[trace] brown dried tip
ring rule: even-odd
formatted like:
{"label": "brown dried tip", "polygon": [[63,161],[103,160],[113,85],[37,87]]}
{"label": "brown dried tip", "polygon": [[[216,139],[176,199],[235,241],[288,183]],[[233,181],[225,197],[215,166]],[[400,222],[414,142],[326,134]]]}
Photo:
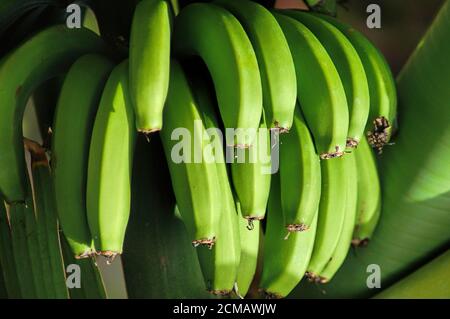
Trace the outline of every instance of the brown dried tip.
{"label": "brown dried tip", "polygon": [[361,238],[354,238],[351,243],[352,243],[353,246],[358,247],[366,247],[368,244],[370,240],[369,238],[359,239]]}
{"label": "brown dried tip", "polygon": [[208,290],[208,292],[214,295],[219,296],[227,296],[231,295],[232,291],[233,290]]}
{"label": "brown dried tip", "polygon": [[213,239],[202,239],[194,240],[192,241],[192,245],[195,247],[201,246],[205,246],[209,247],[207,248],[211,250],[215,243],[215,237],[211,238]]}
{"label": "brown dried tip", "polygon": [[260,221],[265,218],[264,217],[258,216],[245,216],[247,217],[243,217],[248,221],[247,229],[249,230],[253,230],[254,228],[254,221]]}
{"label": "brown dried tip", "polygon": [[96,254],[94,253],[96,252],[91,251],[87,251],[79,255],[75,255],[75,259],[79,260],[81,259],[85,259],[90,257]]}
{"label": "brown dried tip", "polygon": [[388,143],[390,132],[390,125],[388,120],[383,116],[376,118],[373,122],[374,127],[373,131],[368,131],[367,134],[368,143],[374,148],[378,150],[378,154],[382,154],[382,150],[384,146]]}
{"label": "brown dried tip", "polygon": [[319,283],[321,278],[320,276],[314,273],[310,272],[307,271],[305,274],[306,278],[307,276],[308,281],[313,282]]}
{"label": "brown dried tip", "polygon": [[161,128],[155,128],[151,129],[138,129],[138,132],[143,134],[146,135],[147,135],[161,131]]}
{"label": "brown dried tip", "polygon": [[270,292],[262,288],[260,288],[259,291],[264,297],[266,299],[281,299],[284,297],[280,295],[279,294]]}
{"label": "brown dried tip", "polygon": [[285,133],[289,133],[290,128],[286,127],[280,127],[278,122],[276,120],[274,123],[274,128],[269,129],[272,130],[279,130],[280,135],[281,134]]}
{"label": "brown dried tip", "polygon": [[308,230],[309,228],[310,227],[305,224],[290,224],[286,225],[286,230],[287,228],[288,232],[300,232]]}
{"label": "brown dried tip", "polygon": [[324,153],[320,154],[320,158],[323,159],[329,159],[336,158],[340,157],[344,155],[344,152],[340,150],[339,146],[335,146],[335,152]]}
{"label": "brown dried tip", "polygon": [[104,256],[106,259],[106,264],[109,265],[113,262],[117,255],[120,255],[120,253],[112,251],[101,251],[96,253],[98,255]]}
{"label": "brown dried tip", "polygon": [[48,160],[46,154],[46,149],[38,143],[32,140],[25,138],[24,137],[23,141],[25,149],[30,153],[32,163],[32,167],[43,166],[48,166]]}
{"label": "brown dried tip", "polygon": [[349,138],[351,137],[347,138],[346,147],[349,148],[357,148],[357,147],[359,143],[359,141],[353,138]]}

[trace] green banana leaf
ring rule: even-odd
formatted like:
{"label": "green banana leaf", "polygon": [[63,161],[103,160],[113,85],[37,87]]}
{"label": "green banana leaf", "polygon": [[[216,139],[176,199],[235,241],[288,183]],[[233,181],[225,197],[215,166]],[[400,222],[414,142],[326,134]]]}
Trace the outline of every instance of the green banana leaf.
{"label": "green banana leaf", "polygon": [[450,144],[450,108],[448,104],[450,100],[450,64],[448,60],[450,53],[450,1],[446,1],[434,21],[432,25],[403,69],[397,80],[399,103],[399,131],[393,146],[388,146],[380,158],[380,171],[383,194],[383,208],[380,222],[372,240],[366,248],[359,248],[350,253],[345,263],[333,280],[328,284],[319,286],[304,282],[292,293],[291,297],[315,298],[342,298],[369,297],[381,291],[376,288],[369,289],[366,281],[371,273],[367,268],[372,263],[380,267],[381,289],[385,288],[441,253],[450,246]]}
{"label": "green banana leaf", "polygon": [[450,299],[450,250],[447,250],[446,252],[410,275],[399,281],[373,298],[379,299],[391,299],[426,298],[431,298]]}
{"label": "green banana leaf", "polygon": [[136,146],[132,192],[132,208],[122,257],[129,298],[206,298],[210,296],[206,290],[195,250],[191,244],[183,223],[175,214],[175,201],[171,186],[170,177],[161,143],[158,136],[152,134],[150,144],[141,136]]}

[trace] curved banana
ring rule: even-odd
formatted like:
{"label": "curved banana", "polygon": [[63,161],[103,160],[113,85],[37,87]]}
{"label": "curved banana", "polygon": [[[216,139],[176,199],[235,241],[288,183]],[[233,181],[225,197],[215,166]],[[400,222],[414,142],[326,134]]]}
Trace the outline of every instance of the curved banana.
{"label": "curved banana", "polygon": [[236,195],[235,197],[236,209],[238,214],[239,224],[239,234],[241,249],[240,262],[237,271],[236,285],[237,289],[236,293],[242,297],[246,296],[253,281],[257,267],[259,250],[261,225],[260,221],[254,221],[252,230],[248,230],[248,223],[243,215],[240,203]]}
{"label": "curved banana", "polygon": [[[161,137],[171,177],[173,188],[178,206],[189,235],[195,246],[202,245],[213,246],[217,235],[220,216],[222,210],[221,195],[217,186],[219,181],[215,162],[209,163],[203,159],[203,144],[205,139],[203,135],[204,128],[200,112],[183,70],[177,61],[171,60],[171,66],[170,83],[166,106],[164,110],[164,124],[165,129],[161,131]],[[194,146],[194,152],[190,151]],[[200,157],[197,163],[194,161]]]}
{"label": "curved banana", "polygon": [[176,18],[174,29],[174,51],[177,56],[184,58],[199,56],[205,63],[213,79],[221,116],[225,128],[234,129],[233,141],[227,141],[227,146],[248,147],[252,142],[252,130],[258,130],[262,111],[262,95],[261,80],[257,60],[250,41],[238,20],[226,10],[213,4],[195,3],[185,7]]}
{"label": "curved banana", "polygon": [[78,56],[91,52],[106,52],[106,47],[102,40],[88,29],[69,29],[65,26],[58,25],[40,32],[27,41],[0,61],[0,120],[0,127],[2,127],[2,134],[0,134],[0,168],[0,190],[8,203],[22,202],[26,199],[27,188],[24,152],[22,140],[22,119],[26,103],[31,93],[43,82],[48,79],[63,74]]}
{"label": "curved banana", "polygon": [[286,238],[286,230],[283,218],[283,214],[281,205],[279,176],[273,176],[268,208],[267,224],[264,242],[264,250],[262,276],[260,284],[261,290],[270,298],[282,298],[287,296],[301,280],[305,274],[310,259],[314,244],[314,239],[316,235],[317,213],[313,220],[309,231],[292,233]]}
{"label": "curved banana", "polygon": [[370,110],[366,130],[369,143],[381,153],[383,146],[388,143],[396,126],[397,106],[396,86],[394,78],[387,62],[382,54],[367,38],[350,26],[344,24],[333,18],[323,15],[316,15],[329,22],[339,29],[350,41],[359,55],[364,67],[368,82],[370,99]]}
{"label": "curved banana", "polygon": [[281,202],[284,218],[285,226],[289,232],[302,231],[309,229],[317,213],[319,205],[321,189],[321,182],[320,159],[316,151],[311,134],[306,124],[299,106],[295,109],[295,115],[293,125],[289,134],[280,135],[280,180]]}
{"label": "curved banana", "polygon": [[349,120],[349,113],[344,88],[335,66],[328,53],[311,31],[298,21],[281,13],[285,11],[276,11],[274,13],[287,39],[293,57],[296,70],[298,90],[298,98],[304,116],[313,136],[318,153],[323,160],[342,156],[345,149]]}
{"label": "curved banana", "polygon": [[367,79],[362,62],[357,52],[345,35],[335,27],[329,23],[306,12],[294,11],[283,11],[287,15],[296,19],[305,25],[318,39],[327,51],[335,65],[343,84],[349,109],[349,126],[347,136],[347,148],[355,148],[364,134],[365,129],[369,113],[370,105],[369,89]]}
{"label": "curved banana", "polygon": [[128,61],[126,60],[114,68],[105,85],[94,123],[89,151],[87,182],[87,191],[86,202],[88,222],[95,248],[100,254],[112,259],[118,254],[121,254],[130,210],[131,180],[134,148],[137,133],[134,128],[134,117],[128,85]]}
{"label": "curved banana", "polygon": [[130,87],[131,97],[135,113],[137,130],[144,133],[149,133],[161,130],[163,122],[163,109],[167,94],[169,84],[170,62],[170,50],[172,15],[169,2],[162,0],[145,0],[138,3],[135,9],[132,25],[130,39],[129,67],[130,77]]}
{"label": "curved banana", "polygon": [[316,280],[332,256],[339,243],[339,239],[343,228],[346,214],[346,195],[348,187],[348,167],[346,159],[341,158],[334,161],[322,161],[321,166],[322,186],[318,217],[317,234],[314,245],[313,251],[309,265],[307,274],[310,279]]}
{"label": "curved banana", "polygon": [[231,165],[232,180],[234,188],[240,203],[243,217],[248,221],[249,230],[251,229],[254,221],[263,219],[265,215],[270,189],[271,172],[270,174],[271,161],[270,154],[271,150],[270,145],[270,132],[266,124],[265,117],[263,113],[260,126],[258,133],[255,137],[252,145],[244,149],[235,149],[236,154],[233,158]]}
{"label": "curved banana", "polygon": [[357,184],[358,173],[356,165],[355,154],[351,153],[346,155],[343,159],[346,165],[347,176],[346,176],[348,185],[347,185],[345,201],[345,215],[342,230],[338,240],[338,244],[333,253],[330,260],[319,274],[321,283],[325,283],[330,281],[344,262],[351,245],[355,223],[357,201],[357,197],[359,196]]}
{"label": "curved banana", "polygon": [[378,223],[381,211],[381,195],[380,182],[377,169],[377,166],[374,155],[366,139],[364,137],[355,153],[356,162],[358,177],[357,176],[358,186],[357,211],[356,221],[356,225],[354,230],[352,243],[357,246],[362,245],[366,245],[371,237]]}
{"label": "curved banana", "polygon": [[206,80],[193,73],[185,73],[190,83],[201,117],[204,126],[209,139],[205,142],[214,147],[214,157],[218,179],[218,185],[214,186],[218,189],[221,195],[222,209],[220,213],[220,222],[218,230],[216,243],[213,250],[206,247],[199,247],[197,250],[200,264],[206,285],[208,291],[216,295],[230,295],[236,283],[238,266],[240,262],[241,250],[239,234],[238,216],[231,188],[223,151],[222,141],[217,130],[219,124],[215,114],[215,108],[214,97],[209,90]]}
{"label": "curved banana", "polygon": [[84,258],[92,254],[92,239],[87,221],[86,202],[86,185],[90,142],[95,118],[102,93],[109,75],[113,67],[113,62],[99,55],[89,54],[78,59],[69,70],[65,78],[60,94],[57,105],[53,128],[52,153],[52,170],[57,212],[62,229],[76,258]]}
{"label": "curved banana", "polygon": [[252,1],[242,0],[217,0],[213,3],[223,7],[228,10],[239,20],[247,34],[253,46],[257,59],[261,76],[262,87],[263,91],[263,108],[265,112],[268,128],[279,128],[281,132],[288,131],[292,124],[297,95],[297,90],[295,68],[288,44],[282,30],[271,12],[261,5]]}

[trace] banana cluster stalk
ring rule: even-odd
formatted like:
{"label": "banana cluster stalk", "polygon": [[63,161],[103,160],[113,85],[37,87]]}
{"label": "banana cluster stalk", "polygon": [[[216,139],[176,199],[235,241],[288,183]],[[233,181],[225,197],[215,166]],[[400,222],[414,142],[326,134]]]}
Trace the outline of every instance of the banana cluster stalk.
{"label": "banana cluster stalk", "polygon": [[[305,276],[314,282],[325,283],[331,281],[344,262],[352,243],[359,247],[372,238],[381,214],[381,188],[372,147],[379,151],[390,142],[396,122],[396,93],[393,77],[383,56],[367,39],[348,26],[328,16],[295,10],[275,10],[251,0],[220,0],[177,6],[177,1],[145,0],[129,4],[128,29],[112,26],[101,5],[83,6],[83,28],[70,29],[62,23],[56,0],[4,0],[0,6],[0,40],[17,25],[25,41],[8,42],[14,49],[0,50],[0,262],[8,296],[30,298],[108,298],[96,261],[97,254],[107,257],[109,263],[125,250],[125,275],[130,287],[139,287],[139,292],[129,291],[129,295],[204,296],[243,298],[247,296],[286,298]],[[43,144],[24,138],[22,128],[25,106],[32,96]],[[65,266],[76,263],[83,271],[82,290],[71,290],[66,287]],[[155,230],[139,243],[139,252],[131,243],[140,237],[136,230]],[[192,274],[185,287],[172,283],[175,271],[179,277]],[[167,218],[161,229],[139,223]],[[47,17],[50,5],[54,17],[43,25],[37,23],[38,17]],[[130,269],[138,269],[145,281],[136,280]],[[130,212],[137,212],[127,233]],[[179,253],[187,258],[169,260]],[[155,199],[164,190],[167,194]]]}

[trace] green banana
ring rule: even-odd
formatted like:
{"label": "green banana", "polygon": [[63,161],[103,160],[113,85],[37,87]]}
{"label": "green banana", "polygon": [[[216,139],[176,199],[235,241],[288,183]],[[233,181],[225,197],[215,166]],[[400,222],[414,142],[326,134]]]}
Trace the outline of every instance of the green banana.
{"label": "green banana", "polygon": [[61,25],[57,25],[40,32],[27,41],[0,61],[0,111],[1,115],[0,122],[3,130],[0,136],[0,147],[2,151],[0,155],[0,190],[8,203],[21,202],[26,201],[27,187],[24,152],[22,141],[22,119],[25,106],[30,94],[43,82],[48,79],[64,73],[73,61],[83,53],[94,52],[106,52],[106,47],[100,38],[87,29],[70,29]]}
{"label": "green banana", "polygon": [[[166,106],[164,110],[164,124],[165,129],[161,131],[161,137],[176,199],[181,215],[194,246],[205,245],[210,247],[214,244],[217,234],[221,211],[222,213],[221,195],[217,186],[219,182],[216,164],[206,162],[203,157],[203,146],[205,139],[203,135],[204,127],[199,109],[183,70],[177,61],[171,60],[171,66],[170,83]],[[181,142],[175,141],[181,137]]]}
{"label": "green banana", "polygon": [[98,253],[112,259],[118,254],[121,254],[130,211],[131,181],[133,157],[136,135],[134,128],[134,117],[128,84],[128,60],[125,60],[113,69],[105,85],[94,123],[89,151],[87,182],[87,191],[86,202],[88,222],[95,247]]}
{"label": "green banana", "polygon": [[297,90],[295,68],[287,41],[279,25],[271,12],[259,4],[251,1],[243,0],[217,0],[213,3],[222,6],[236,16],[246,32],[253,46],[257,59],[261,76],[261,81],[263,92],[263,108],[266,114],[267,124],[269,128],[279,128],[281,132],[289,130],[292,124],[297,95]]}
{"label": "green banana", "polygon": [[210,292],[215,295],[230,295],[235,286],[237,275],[237,270],[240,260],[241,251],[239,235],[238,217],[230,183],[224,156],[223,146],[216,130],[219,125],[215,113],[215,108],[214,97],[209,89],[206,79],[199,77],[198,72],[192,73],[185,72],[190,83],[193,94],[197,103],[200,114],[209,139],[206,143],[215,146],[214,155],[218,179],[218,185],[216,185],[221,195],[222,209],[220,212],[220,218],[217,239],[214,249],[207,249],[207,247],[198,247],[197,253],[207,289]]}
{"label": "green banana", "polygon": [[90,54],[80,57],[69,70],[64,81],[57,104],[53,128],[52,153],[52,170],[57,212],[62,229],[76,258],[83,258],[89,256],[92,252],[92,239],[87,221],[86,204],[86,182],[90,142],[95,118],[102,93],[109,75],[113,67],[112,62],[106,58],[95,54]]}
{"label": "green banana", "polygon": [[346,141],[349,123],[349,113],[344,88],[341,80],[333,62],[323,46],[310,30],[298,21],[283,14],[284,11],[276,11],[274,13],[287,39],[293,57],[296,70],[298,90],[298,97],[304,116],[313,136],[318,153],[323,160],[342,156],[346,146]]}
{"label": "green banana", "polygon": [[281,208],[280,184],[279,175],[272,177],[272,182],[268,208],[268,213],[266,231],[264,241],[264,250],[263,265],[261,281],[259,286],[262,292],[269,298],[282,298],[287,296],[290,292],[301,280],[305,274],[310,259],[314,244],[314,239],[316,235],[317,215],[314,217],[309,231],[292,233],[290,236],[286,237],[286,229],[284,224],[282,206]]}
{"label": "green banana", "polygon": [[335,65],[343,84],[349,109],[349,126],[347,136],[347,148],[355,148],[364,134],[370,108],[370,102],[368,82],[361,60],[357,52],[345,35],[335,27],[329,23],[306,12],[294,11],[283,11],[291,17],[296,19],[305,25],[318,39],[327,51]]}
{"label": "green banana", "polygon": [[329,261],[339,243],[338,241],[342,231],[346,214],[346,194],[348,187],[348,161],[342,158],[334,161],[321,161],[321,167],[322,185],[318,216],[317,235],[315,240],[313,252],[308,268],[307,276],[312,280],[316,279]]}
{"label": "green banana", "polygon": [[270,155],[271,151],[270,131],[268,130],[264,114],[263,114],[259,130],[252,145],[244,149],[235,149],[236,154],[233,158],[231,165],[232,178],[234,189],[240,202],[243,217],[247,219],[249,228],[251,229],[254,221],[263,219],[265,215],[270,190],[271,170],[271,160]]}
{"label": "green banana", "polygon": [[381,209],[381,193],[380,184],[375,157],[365,137],[363,138],[358,148],[355,152],[356,163],[358,174],[357,180],[358,184],[357,212],[355,229],[354,230],[352,243],[357,246],[367,244],[373,233],[380,217]]}
{"label": "green banana", "polygon": [[227,134],[227,145],[244,148],[251,145],[253,136],[252,131],[256,130],[259,126],[262,110],[262,97],[261,80],[256,57],[250,41],[240,23],[231,13],[220,7],[212,4],[194,3],[185,7],[177,17],[174,27],[174,51],[177,56],[184,58],[199,56],[205,63],[213,79],[221,116],[225,128],[234,129],[233,141],[229,141],[231,134]]}
{"label": "green banana", "polygon": [[306,124],[298,104],[295,112],[293,125],[289,134],[284,134],[280,136],[280,182],[281,202],[286,229],[290,232],[301,231],[309,229],[317,213],[319,205],[321,189],[321,182],[320,159],[316,151],[311,134]]}
{"label": "green banana", "polygon": [[55,196],[49,164],[44,149],[39,147],[30,147],[30,143],[28,143],[30,154],[31,152],[31,167],[35,208],[38,230],[40,249],[40,258],[44,264],[44,274],[52,286],[49,290],[52,294],[50,298],[64,299],[68,298],[68,293],[65,281],[65,275],[59,240],[59,233],[56,212]]}
{"label": "green banana", "polygon": [[358,193],[357,180],[358,174],[356,165],[355,154],[351,153],[345,156],[342,160],[345,162],[347,175],[346,177],[348,185],[347,186],[345,200],[345,215],[342,230],[338,240],[338,244],[335,249],[329,261],[324,268],[319,274],[320,279],[318,280],[322,283],[326,283],[330,281],[342,265],[344,262],[351,245],[355,223]]}
{"label": "green banana", "polygon": [[13,248],[12,247],[11,230],[9,218],[5,208],[4,202],[1,199],[0,204],[0,261],[1,267],[3,271],[3,275],[5,283],[5,287],[9,298],[20,298],[21,296],[19,281],[17,271],[14,260]]}
{"label": "green banana", "polygon": [[240,260],[237,272],[236,284],[238,296],[245,297],[247,294],[254,279],[257,268],[259,250],[260,240],[261,225],[260,221],[254,221],[252,230],[248,230],[248,223],[242,213],[241,205],[235,194],[236,209],[239,219],[239,234],[241,250]]}
{"label": "green banana", "polygon": [[167,1],[161,0],[143,0],[137,4],[135,9],[131,31],[130,42],[129,72],[130,74],[130,91],[135,113],[137,130],[145,134],[161,130],[163,122],[163,109],[167,94],[169,84],[170,62],[170,48],[172,16],[170,5]]}
{"label": "green banana", "polygon": [[381,153],[383,146],[389,142],[396,125],[397,107],[396,85],[392,73],[386,60],[379,50],[364,36],[353,28],[342,23],[333,18],[323,15],[316,15],[319,17],[332,24],[340,30],[350,41],[359,55],[364,67],[369,87],[370,103],[370,110],[366,130],[369,143]]}

